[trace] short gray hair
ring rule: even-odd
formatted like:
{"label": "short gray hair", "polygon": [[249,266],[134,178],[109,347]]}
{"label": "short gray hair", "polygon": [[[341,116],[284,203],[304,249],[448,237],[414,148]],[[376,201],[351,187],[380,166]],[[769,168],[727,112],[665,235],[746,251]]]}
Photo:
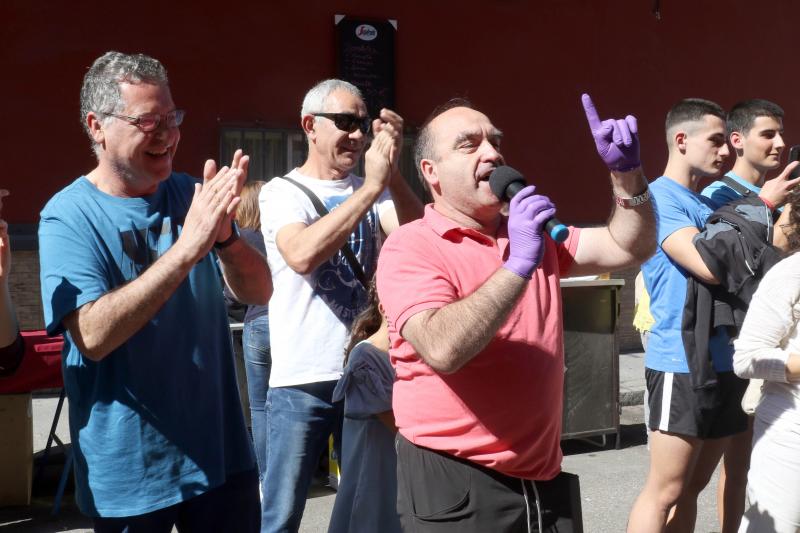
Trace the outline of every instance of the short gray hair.
{"label": "short gray hair", "polygon": [[99,149],[94,141],[85,118],[89,112],[102,113],[119,113],[124,107],[120,91],[120,83],[146,83],[162,85],[168,85],[167,71],[159,61],[149,56],[142,54],[125,54],[114,51],[109,51],[94,61],[84,77],[80,98],[81,123],[93,143],[93,148],[97,154]]}
{"label": "short gray hair", "polygon": [[340,79],[327,79],[316,84],[307,92],[303,100],[301,111],[301,117],[308,114],[325,111],[324,107],[327,99],[331,93],[340,90],[345,91],[359,98],[363,101],[364,99],[363,95],[357,87],[351,83]]}

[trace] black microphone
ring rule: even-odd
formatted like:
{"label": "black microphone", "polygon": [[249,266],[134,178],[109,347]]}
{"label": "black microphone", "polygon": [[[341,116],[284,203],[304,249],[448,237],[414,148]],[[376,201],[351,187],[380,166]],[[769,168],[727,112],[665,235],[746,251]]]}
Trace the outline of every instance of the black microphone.
{"label": "black microphone", "polygon": [[[501,199],[510,201],[517,193],[527,185],[521,173],[509,166],[498,166],[491,174],[489,178],[490,188],[494,195]],[[569,228],[554,217],[545,222],[545,230],[555,242],[559,243],[565,241],[569,234]]]}

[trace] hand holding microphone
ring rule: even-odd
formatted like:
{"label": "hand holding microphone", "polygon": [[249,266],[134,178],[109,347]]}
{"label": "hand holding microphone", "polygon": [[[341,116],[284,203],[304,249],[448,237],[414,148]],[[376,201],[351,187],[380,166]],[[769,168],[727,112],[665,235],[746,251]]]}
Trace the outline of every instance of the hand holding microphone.
{"label": "hand holding microphone", "polygon": [[582,101],[587,120],[599,155],[610,170],[625,172],[640,167],[640,156],[637,119],[630,114],[623,120],[608,119],[601,121],[591,97],[587,94],[582,94]]}
{"label": "hand holding microphone", "polygon": [[[495,169],[489,177],[490,188],[495,196],[502,200],[511,201],[521,191],[527,186],[524,177],[516,170],[508,166],[502,166]],[[552,217],[546,221],[545,230],[555,242],[559,243],[565,241],[569,234],[568,228],[557,219]]]}
{"label": "hand holding microphone", "polygon": [[526,279],[530,279],[533,272],[542,260],[545,245],[542,231],[547,221],[553,218],[555,207],[547,197],[534,194],[535,186],[526,186],[511,199],[509,210],[508,232],[510,253],[508,259],[503,266],[508,270]]}

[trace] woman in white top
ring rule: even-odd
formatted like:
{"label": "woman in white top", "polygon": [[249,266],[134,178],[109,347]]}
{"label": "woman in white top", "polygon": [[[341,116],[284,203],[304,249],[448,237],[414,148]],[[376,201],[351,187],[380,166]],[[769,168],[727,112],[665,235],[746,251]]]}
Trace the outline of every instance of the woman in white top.
{"label": "woman in white top", "polygon": [[[755,412],[753,446],[748,480],[746,510],[738,532],[800,532],[800,332],[798,326],[800,319],[800,254],[793,254],[776,265],[763,278],[752,300],[739,336],[735,343],[734,370],[741,378],[759,378],[764,380],[761,400]],[[789,215],[788,239],[792,250],[800,249],[800,192],[794,190],[787,205],[794,207]]]}

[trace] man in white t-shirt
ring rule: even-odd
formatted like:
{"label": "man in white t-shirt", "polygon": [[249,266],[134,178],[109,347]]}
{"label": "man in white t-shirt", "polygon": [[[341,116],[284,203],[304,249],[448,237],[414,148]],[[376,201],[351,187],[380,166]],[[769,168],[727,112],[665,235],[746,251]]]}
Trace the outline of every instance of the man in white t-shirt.
{"label": "man in white t-shirt", "polygon": [[[397,171],[402,142],[402,117],[385,108],[371,123],[360,91],[350,83],[339,80],[326,80],[313,87],[304,97],[300,121],[308,141],[308,158],[303,165],[287,174],[295,183],[278,177],[260,191],[261,225],[275,289],[269,304],[272,368],[265,410],[267,437],[262,508],[262,532],[298,531],[310,482],[319,458],[331,433],[338,435],[341,422],[341,406],[332,403],[332,392],[342,372],[343,353],[352,321],[366,302],[366,290],[341,247],[348,244],[368,280],[373,275],[383,232],[388,234],[402,223],[421,216],[421,205]],[[375,139],[365,158],[365,179],[352,174],[366,145],[371,127]],[[321,201],[328,213],[321,217],[308,195],[297,184],[304,186]]]}

